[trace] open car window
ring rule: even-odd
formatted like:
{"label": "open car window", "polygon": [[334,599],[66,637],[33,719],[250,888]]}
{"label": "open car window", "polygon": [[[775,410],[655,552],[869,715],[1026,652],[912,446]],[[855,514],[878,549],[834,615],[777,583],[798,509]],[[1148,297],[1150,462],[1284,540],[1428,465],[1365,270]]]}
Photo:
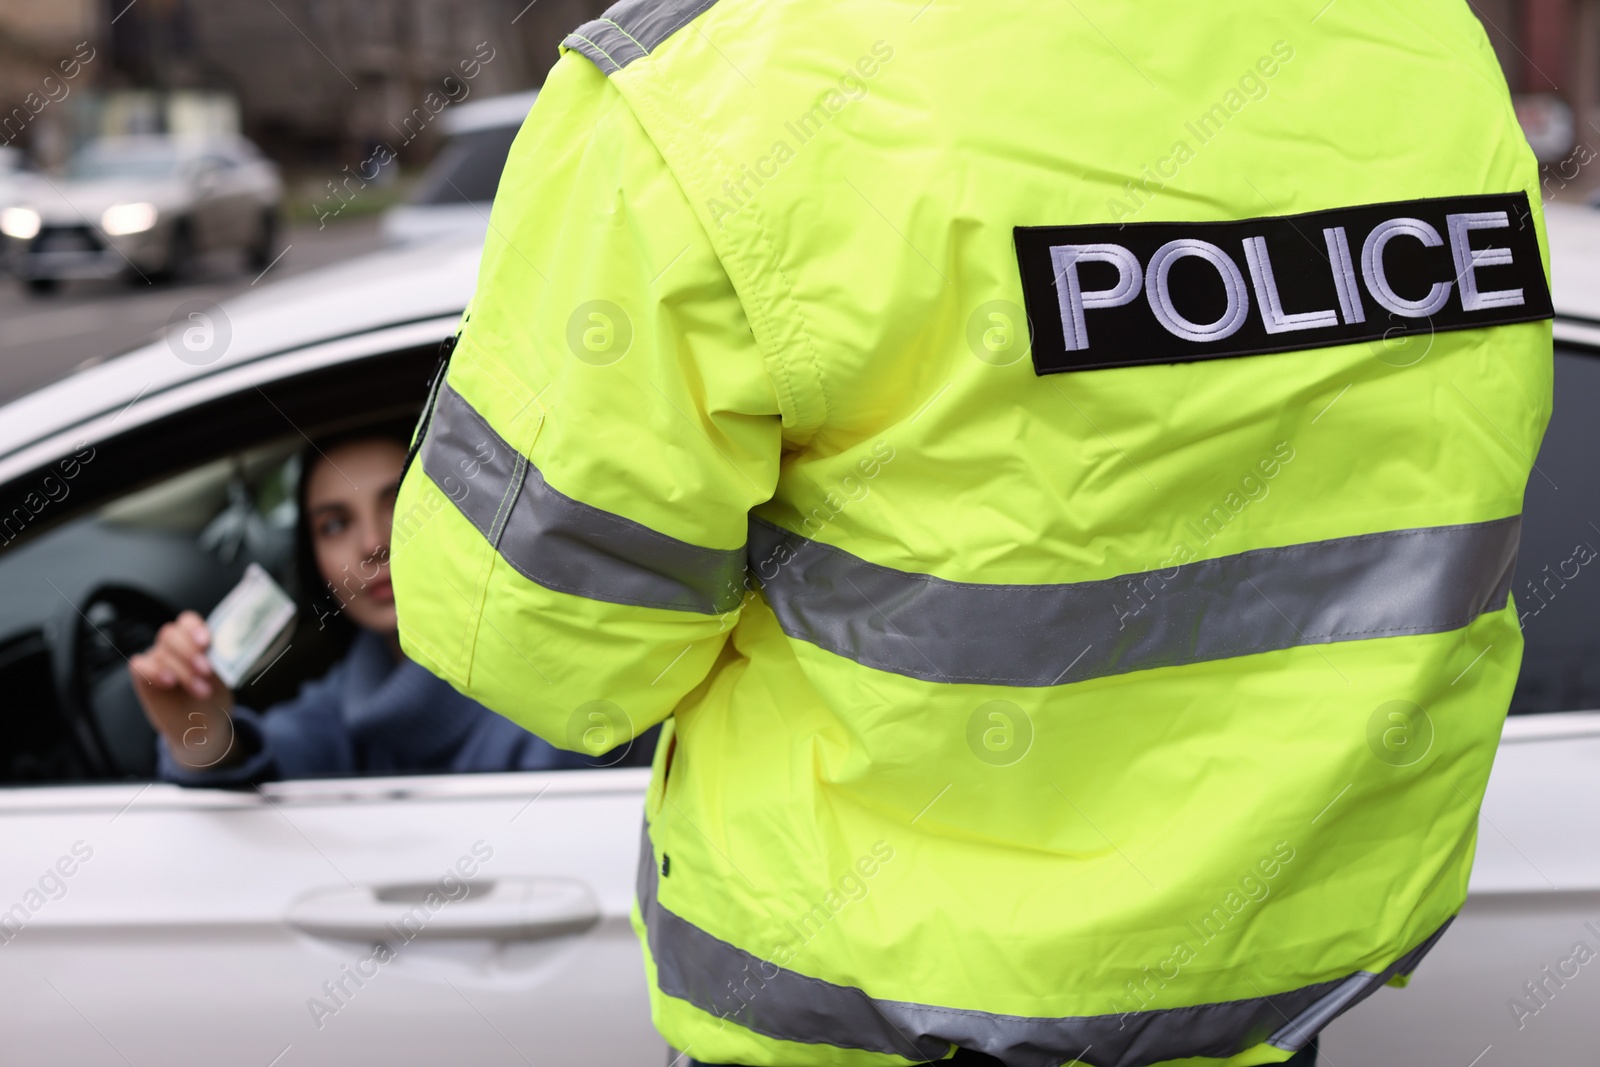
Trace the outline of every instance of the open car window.
{"label": "open car window", "polygon": [[[203,396],[181,411],[131,428],[115,437],[75,445],[73,451],[0,486],[0,515],[14,518],[0,542],[0,737],[0,786],[150,778],[155,772],[155,739],[127,679],[127,656],[148,648],[158,627],[182,609],[207,614],[254,561],[293,590],[294,489],[306,438],[416,417],[437,359],[430,345],[355,359],[246,388]],[[290,649],[271,669],[239,688],[238,703],[262,710],[293,696],[305,681],[321,677],[344,652],[337,638],[302,611]]]}
{"label": "open car window", "polygon": [[[295,443],[285,440],[218,458],[87,511],[0,556],[0,684],[18,695],[5,706],[4,780],[45,782],[151,775],[155,759],[154,741],[126,677],[126,655],[149,646],[159,625],[182,608],[216,602],[252,559],[282,575],[288,560],[293,509],[284,507],[285,478],[293,478]],[[91,466],[98,449],[80,453]]]}
{"label": "open car window", "polygon": [[[200,400],[182,410],[107,439],[81,443],[71,452],[0,487],[0,515],[13,520],[0,535],[0,690],[10,694],[0,705],[0,784],[35,784],[149,778],[155,773],[155,739],[127,679],[127,657],[148,647],[160,625],[182,609],[207,614],[254,561],[288,587],[293,553],[294,485],[305,435],[416,415],[436,356],[430,346],[355,360]],[[240,689],[239,702],[263,708],[293,695],[301,683],[324,673],[342,651],[300,621],[293,650],[270,676]]]}

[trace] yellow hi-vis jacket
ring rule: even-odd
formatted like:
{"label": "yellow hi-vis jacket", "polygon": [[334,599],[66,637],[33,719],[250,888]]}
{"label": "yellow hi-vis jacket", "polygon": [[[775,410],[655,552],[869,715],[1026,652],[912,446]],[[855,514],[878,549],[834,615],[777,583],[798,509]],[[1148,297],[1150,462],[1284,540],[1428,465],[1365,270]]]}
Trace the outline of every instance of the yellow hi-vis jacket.
{"label": "yellow hi-vis jacket", "polygon": [[1536,171],[1482,28],[1460,0],[1247,0],[1218,6],[1087,0],[1059,6],[1008,0],[627,0],[572,34],[512,151],[493,210],[478,288],[397,503],[392,564],[406,653],[554,744],[600,751],[665,720],[646,808],[636,912],[659,1030],[698,1061],[783,1067],[908,1064],[974,1048],[1015,1066],[1281,1062],[1338,1014],[1413,967],[1463,904],[1481,801],[1521,652],[1510,586],[1523,492],[1551,406],[1551,331]]}

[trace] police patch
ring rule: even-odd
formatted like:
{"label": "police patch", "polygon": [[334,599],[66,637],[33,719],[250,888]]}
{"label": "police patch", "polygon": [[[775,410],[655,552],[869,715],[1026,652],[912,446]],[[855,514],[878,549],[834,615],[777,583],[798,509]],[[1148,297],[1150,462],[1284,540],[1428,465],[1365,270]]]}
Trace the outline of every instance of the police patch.
{"label": "police patch", "polygon": [[1014,228],[1037,375],[1302,350],[1415,334],[1486,327],[1551,318],[1553,312],[1527,196],[1521,192],[1396,202],[1217,223],[1162,222]]}

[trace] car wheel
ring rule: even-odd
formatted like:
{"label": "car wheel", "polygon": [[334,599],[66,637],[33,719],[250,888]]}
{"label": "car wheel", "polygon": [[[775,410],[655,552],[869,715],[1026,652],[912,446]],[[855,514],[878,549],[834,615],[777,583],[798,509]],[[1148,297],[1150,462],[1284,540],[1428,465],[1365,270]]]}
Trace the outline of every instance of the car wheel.
{"label": "car wheel", "polygon": [[59,279],[48,277],[35,277],[26,279],[26,287],[29,292],[36,295],[45,295],[53,293],[58,290],[60,284]]}
{"label": "car wheel", "polygon": [[152,280],[171,282],[187,279],[194,271],[195,251],[191,225],[187,220],[181,219],[174,223],[166,257],[160,269],[153,273]]}
{"label": "car wheel", "polygon": [[252,270],[263,271],[272,263],[278,242],[279,219],[276,208],[266,208],[261,214],[256,240],[247,249],[248,261]]}

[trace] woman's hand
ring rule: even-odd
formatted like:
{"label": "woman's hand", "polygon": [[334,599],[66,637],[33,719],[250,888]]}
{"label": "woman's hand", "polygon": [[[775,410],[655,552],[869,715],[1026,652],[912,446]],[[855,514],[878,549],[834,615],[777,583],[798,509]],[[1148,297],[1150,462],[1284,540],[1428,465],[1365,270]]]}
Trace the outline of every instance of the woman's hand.
{"label": "woman's hand", "polygon": [[231,714],[233,694],[215,675],[204,652],[211,642],[208,628],[196,613],[186,610],[174,621],[161,627],[153,647],[130,659],[130,672],[136,693],[151,724],[161,734],[173,759],[192,770],[223,766],[238,760]]}

